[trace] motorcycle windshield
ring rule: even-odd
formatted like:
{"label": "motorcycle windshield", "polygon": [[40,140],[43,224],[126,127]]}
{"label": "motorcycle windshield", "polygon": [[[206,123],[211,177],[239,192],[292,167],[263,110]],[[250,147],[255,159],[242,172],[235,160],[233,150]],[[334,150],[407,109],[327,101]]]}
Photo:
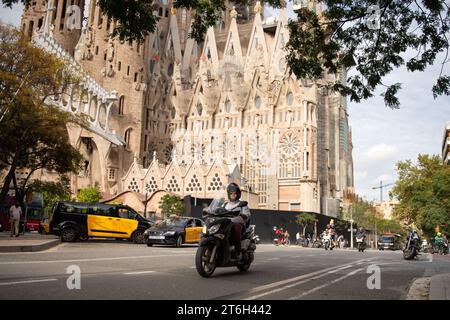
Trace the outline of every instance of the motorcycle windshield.
{"label": "motorcycle windshield", "polygon": [[208,207],[204,209],[204,211],[209,213],[213,213],[219,208],[223,207],[225,203],[225,198],[223,197],[218,197],[214,198]]}

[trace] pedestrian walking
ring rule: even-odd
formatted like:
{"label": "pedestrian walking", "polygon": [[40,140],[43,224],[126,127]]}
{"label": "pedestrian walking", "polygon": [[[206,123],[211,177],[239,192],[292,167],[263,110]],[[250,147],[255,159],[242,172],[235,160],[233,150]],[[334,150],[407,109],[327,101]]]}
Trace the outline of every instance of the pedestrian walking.
{"label": "pedestrian walking", "polygon": [[9,211],[10,215],[10,223],[11,233],[10,237],[14,237],[12,236],[18,237],[19,235],[19,227],[20,219],[22,212],[21,207],[17,204],[19,203],[15,203],[10,209]]}

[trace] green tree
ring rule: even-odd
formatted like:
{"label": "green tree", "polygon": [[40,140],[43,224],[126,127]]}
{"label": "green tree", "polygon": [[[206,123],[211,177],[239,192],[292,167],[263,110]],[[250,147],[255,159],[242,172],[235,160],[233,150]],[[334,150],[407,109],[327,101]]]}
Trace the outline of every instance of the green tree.
{"label": "green tree", "polygon": [[[34,172],[38,170],[46,170],[61,174],[79,171],[82,155],[70,144],[66,125],[70,122],[84,125],[83,121],[76,118],[69,113],[60,110],[51,104],[51,98],[62,94],[69,84],[76,83],[77,79],[72,76],[67,65],[53,55],[33,46],[16,30],[8,26],[1,25],[0,30],[0,169],[5,171],[6,176],[2,183],[0,195],[0,203],[4,201],[12,181],[19,203],[23,203],[29,181]],[[16,179],[16,169],[26,168],[27,175],[20,180]]]}
{"label": "green tree", "polygon": [[439,156],[419,155],[417,164],[413,164],[411,160],[397,162],[396,169],[399,177],[393,189],[391,190],[390,195],[395,197],[399,200],[399,204],[394,210],[394,214],[400,221],[404,221],[408,224],[413,224],[422,230],[426,235],[431,236],[434,232],[436,225],[445,224],[444,231],[450,232],[450,167],[443,164],[442,160]]}
{"label": "green tree", "polygon": [[95,187],[91,187],[85,188],[80,190],[77,196],[77,200],[81,202],[99,202],[101,198],[101,193],[98,187],[96,185]]}
{"label": "green tree", "polygon": [[296,220],[297,224],[299,224],[303,229],[303,231],[302,232],[304,238],[305,236],[307,226],[311,224],[312,225],[318,221],[315,215],[313,214],[307,213],[303,213],[305,214],[301,214],[297,215]]}
{"label": "green tree", "polygon": [[[286,46],[287,53],[286,58],[291,71],[300,79],[310,79],[314,81],[322,78],[324,72],[334,73],[354,67],[351,77],[340,81],[322,82],[318,84],[348,96],[353,101],[359,102],[372,97],[377,87],[386,88],[382,95],[387,106],[398,109],[400,103],[396,95],[401,88],[401,83],[384,83],[384,77],[403,65],[409,72],[422,71],[434,64],[439,54],[442,53],[442,67],[432,90],[434,97],[450,94],[450,77],[443,72],[448,57],[450,24],[448,22],[450,8],[446,0],[352,0],[319,0],[315,2],[322,4],[323,12],[308,6],[297,11],[297,19],[289,22],[290,39]],[[153,13],[157,8],[152,5],[153,0],[99,0],[98,3],[103,12],[112,20],[117,22],[111,36],[126,40],[143,41],[146,35],[155,31],[159,18]],[[226,0],[177,0],[172,4],[176,8],[191,9],[193,22],[190,37],[199,42],[203,40],[208,27],[216,25],[226,7]],[[260,2],[276,8],[285,7],[286,0],[267,0]],[[20,1],[26,5],[30,4],[30,0],[2,0],[3,4],[9,6]],[[251,0],[234,0],[235,5],[248,5]],[[406,58],[407,51],[418,52],[413,57]],[[369,10],[374,5],[379,7],[378,11]]]}
{"label": "green tree", "polygon": [[61,176],[59,181],[55,182],[35,180],[32,181],[29,186],[29,190],[43,194],[44,206],[47,210],[52,208],[54,203],[58,201],[66,201],[71,199],[71,195],[70,182],[69,178],[65,176]]}
{"label": "green tree", "polygon": [[181,215],[183,214],[185,209],[182,203],[180,198],[174,195],[169,195],[167,194],[162,197],[160,202],[158,203],[160,204],[159,208],[161,209],[162,213],[165,218],[169,217],[172,215]]}

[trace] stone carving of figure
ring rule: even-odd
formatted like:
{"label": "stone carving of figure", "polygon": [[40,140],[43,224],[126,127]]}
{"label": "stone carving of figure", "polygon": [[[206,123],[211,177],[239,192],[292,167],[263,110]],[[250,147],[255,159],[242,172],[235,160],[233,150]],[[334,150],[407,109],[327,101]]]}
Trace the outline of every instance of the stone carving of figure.
{"label": "stone carving of figure", "polygon": [[230,17],[231,19],[235,19],[236,18],[238,14],[235,8],[235,7],[234,5],[230,13]]}
{"label": "stone carving of figure", "polygon": [[88,49],[86,53],[85,58],[87,60],[91,60],[93,57],[93,55],[90,49]]}
{"label": "stone carving of figure", "polygon": [[286,120],[288,124],[289,128],[291,126],[292,120],[292,111],[288,111]]}
{"label": "stone carving of figure", "polygon": [[112,65],[111,66],[110,64],[109,69],[107,73],[108,77],[113,77],[115,73],[115,72]]}
{"label": "stone carving of figure", "polygon": [[259,114],[257,114],[254,119],[254,127],[258,128],[257,127],[259,126],[260,120],[259,121],[260,117]]}
{"label": "stone carving of figure", "polygon": [[254,13],[256,14],[260,14],[262,13],[262,9],[263,9],[261,5],[260,1],[257,1],[254,8]]}
{"label": "stone carving of figure", "polygon": [[108,46],[107,53],[107,60],[110,62],[112,62],[114,58],[114,45],[112,41],[110,41]]}
{"label": "stone carving of figure", "polygon": [[49,33],[50,37],[54,38],[53,37],[53,33],[55,28],[54,24],[51,24],[50,27]]}
{"label": "stone carving of figure", "polygon": [[83,42],[80,40],[76,46],[75,48],[74,55],[75,60],[78,61],[84,60],[86,56],[85,50],[85,46]]}
{"label": "stone carving of figure", "polygon": [[101,70],[101,75],[104,77],[106,77],[107,74],[106,67],[103,67]]}
{"label": "stone carving of figure", "polygon": [[89,48],[91,46],[92,42],[92,27],[89,26],[85,31],[84,34],[84,42],[86,46],[87,47]]}

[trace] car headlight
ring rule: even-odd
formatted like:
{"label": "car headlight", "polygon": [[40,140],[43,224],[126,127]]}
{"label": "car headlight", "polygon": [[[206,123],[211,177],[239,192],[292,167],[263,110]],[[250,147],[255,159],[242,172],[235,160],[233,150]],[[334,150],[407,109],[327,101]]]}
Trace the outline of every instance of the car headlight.
{"label": "car headlight", "polygon": [[144,233],[144,235],[148,235],[149,234],[149,230],[145,230]]}
{"label": "car headlight", "polygon": [[202,229],[202,233],[205,234],[206,234],[207,230],[207,228],[205,224]]}
{"label": "car headlight", "polygon": [[175,231],[168,231],[164,233],[164,235],[169,236],[171,236],[175,234]]}
{"label": "car headlight", "polygon": [[214,225],[208,229],[208,233],[210,234],[214,234],[215,233],[219,230],[220,226],[221,225],[218,224]]}

